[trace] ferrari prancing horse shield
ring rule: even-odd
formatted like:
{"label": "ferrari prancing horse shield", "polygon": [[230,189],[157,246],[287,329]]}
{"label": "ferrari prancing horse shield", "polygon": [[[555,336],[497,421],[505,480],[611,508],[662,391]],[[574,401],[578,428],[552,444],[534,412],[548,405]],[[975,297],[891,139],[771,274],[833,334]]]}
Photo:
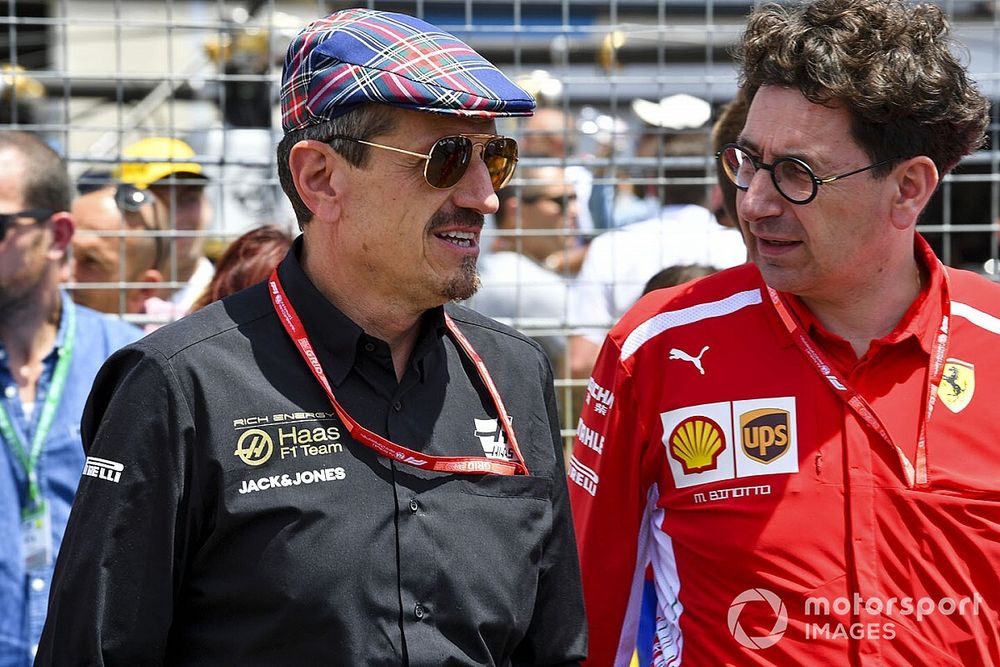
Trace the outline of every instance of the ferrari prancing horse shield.
{"label": "ferrari prancing horse shield", "polygon": [[970,363],[951,358],[946,360],[941,382],[938,388],[938,396],[947,408],[956,413],[962,411],[970,402],[974,393],[975,387],[974,365]]}

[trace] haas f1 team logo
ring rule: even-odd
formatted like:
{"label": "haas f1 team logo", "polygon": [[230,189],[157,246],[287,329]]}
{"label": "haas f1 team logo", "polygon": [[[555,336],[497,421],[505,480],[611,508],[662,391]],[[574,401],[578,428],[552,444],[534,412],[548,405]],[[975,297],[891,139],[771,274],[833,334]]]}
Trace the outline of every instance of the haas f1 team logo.
{"label": "haas f1 team logo", "polygon": [[505,461],[513,461],[515,457],[513,449],[508,444],[504,430],[497,419],[482,419],[474,418],[475,426],[475,435],[479,440],[487,458]]}
{"label": "haas f1 team logo", "polygon": [[239,457],[246,464],[252,466],[260,466],[268,461],[273,451],[273,441],[270,435],[265,431],[256,428],[245,431],[239,438],[234,455]]}

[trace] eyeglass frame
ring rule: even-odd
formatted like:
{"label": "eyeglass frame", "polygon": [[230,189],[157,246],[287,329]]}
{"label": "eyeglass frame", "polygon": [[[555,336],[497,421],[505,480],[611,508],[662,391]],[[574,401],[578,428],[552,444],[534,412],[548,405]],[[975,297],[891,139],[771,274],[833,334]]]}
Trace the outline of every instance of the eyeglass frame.
{"label": "eyeglass frame", "polygon": [[48,220],[56,213],[47,209],[28,209],[17,212],[9,213],[0,213],[0,242],[6,239],[8,231],[15,226],[15,221],[20,218],[29,218],[35,221],[30,224],[37,224]]}
{"label": "eyeglass frame", "polygon": [[[155,196],[150,190],[127,183],[116,183],[114,197],[117,208],[121,211],[134,213],[141,211],[144,207],[154,202]],[[139,200],[134,200],[134,195],[141,195]],[[127,195],[133,195],[132,199]]]}
{"label": "eyeglass frame", "polygon": [[569,193],[551,196],[546,194],[520,195],[521,202],[525,204],[534,204],[543,201],[549,201],[555,203],[559,208],[561,214],[565,214],[570,205],[578,202],[578,196],[574,193]]}
{"label": "eyeglass frame", "polygon": [[[470,133],[464,134],[460,133],[440,137],[433,143],[429,152],[425,154],[343,135],[333,135],[327,139],[326,143],[335,140],[346,140],[419,158],[424,160],[423,176],[426,183],[431,187],[438,190],[447,190],[455,187],[468,170],[468,164],[454,185],[443,187],[433,185],[428,178],[427,174],[434,147],[443,140],[458,137],[470,139],[488,137],[486,141],[472,141],[473,158],[475,147],[480,146],[480,159],[486,160],[484,156],[486,144],[496,139],[502,139],[514,142],[516,150],[518,146],[516,140],[509,136],[486,133]],[[516,155],[513,159],[514,167],[502,183],[494,187],[494,192],[498,191],[509,183],[520,157]]]}
{"label": "eyeglass frame", "polygon": [[[886,159],[842,174],[824,178],[818,177],[810,165],[800,158],[789,156],[779,157],[769,164],[751,153],[745,148],[736,143],[730,143],[723,146],[715,155],[723,172],[736,188],[745,192],[749,189],[749,184],[741,186],[730,173],[722,159],[723,154],[729,149],[734,149],[746,155],[754,169],[754,174],[762,168],[770,173],[772,182],[777,192],[790,203],[797,205],[806,205],[815,199],[819,192],[819,186],[829,183],[904,159],[899,157]],[[790,162],[804,169],[812,184],[812,191],[810,196],[803,200],[795,200],[783,191],[777,179],[776,169],[780,164]]]}
{"label": "eyeglass frame", "polygon": [[[120,182],[115,184],[114,200],[117,208],[123,215],[140,213],[145,207],[155,204],[156,196],[151,190],[133,185],[129,183]],[[166,257],[168,252],[166,239],[158,233],[162,230],[157,224],[149,225],[146,218],[140,215],[139,219],[144,229],[154,233],[153,239],[155,248],[154,261],[150,269],[159,270],[161,264]],[[141,195],[141,201],[130,201],[126,194]],[[154,217],[159,213],[154,207],[153,212]]]}

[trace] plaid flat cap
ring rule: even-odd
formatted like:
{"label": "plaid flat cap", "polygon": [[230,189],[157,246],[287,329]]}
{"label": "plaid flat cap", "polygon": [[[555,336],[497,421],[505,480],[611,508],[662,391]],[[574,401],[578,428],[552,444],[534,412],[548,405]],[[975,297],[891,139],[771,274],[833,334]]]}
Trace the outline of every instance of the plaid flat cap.
{"label": "plaid flat cap", "polygon": [[491,63],[458,38],[422,20],[402,14],[362,9],[347,9],[310,23],[289,45],[283,70],[280,96],[283,129],[285,133],[337,117],[362,104],[372,102],[426,112],[483,117],[530,116],[535,105],[533,98],[504,75]]}

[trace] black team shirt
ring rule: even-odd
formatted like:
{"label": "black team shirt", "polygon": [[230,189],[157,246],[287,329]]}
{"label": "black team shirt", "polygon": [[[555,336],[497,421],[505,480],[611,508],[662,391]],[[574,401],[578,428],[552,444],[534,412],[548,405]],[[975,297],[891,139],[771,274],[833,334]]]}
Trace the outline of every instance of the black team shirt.
{"label": "black team shirt", "polygon": [[[111,357],[96,380],[81,426],[90,472],[85,470],[59,558],[37,664],[176,665],[574,665],[585,653],[585,630],[576,551],[568,504],[550,367],[539,346],[514,331],[456,305],[446,309],[488,367],[512,421],[530,476],[460,475],[424,471],[385,459],[352,439],[275,315],[265,284],[260,284],[155,332]],[[475,369],[446,332],[442,308],[428,312],[403,381],[397,382],[387,344],[366,334],[321,295],[300,268],[298,242],[278,270],[282,282],[309,335],[341,405],[363,426],[404,446],[439,456],[502,456],[507,448],[494,406]]]}

